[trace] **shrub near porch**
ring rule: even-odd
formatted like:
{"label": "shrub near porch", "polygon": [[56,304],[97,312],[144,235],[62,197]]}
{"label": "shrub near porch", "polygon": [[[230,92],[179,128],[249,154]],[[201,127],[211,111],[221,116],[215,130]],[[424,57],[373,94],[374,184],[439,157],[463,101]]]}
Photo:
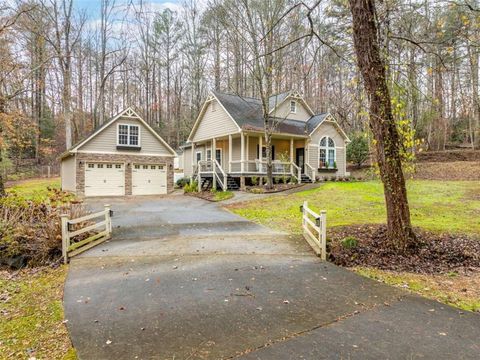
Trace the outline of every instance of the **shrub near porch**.
{"label": "shrub near porch", "polygon": [[[315,211],[323,209],[327,210],[327,219],[328,227],[363,224],[380,224],[385,223],[386,215],[382,184],[376,180],[367,182],[330,182],[320,185],[319,188],[280,197],[278,196],[232,205],[228,208],[238,214],[249,219],[267,226],[297,234],[301,234],[301,220],[299,206],[306,200]],[[480,233],[480,183],[464,181],[425,181],[415,180],[407,183],[413,226],[418,226],[430,231],[468,234],[473,235]]]}

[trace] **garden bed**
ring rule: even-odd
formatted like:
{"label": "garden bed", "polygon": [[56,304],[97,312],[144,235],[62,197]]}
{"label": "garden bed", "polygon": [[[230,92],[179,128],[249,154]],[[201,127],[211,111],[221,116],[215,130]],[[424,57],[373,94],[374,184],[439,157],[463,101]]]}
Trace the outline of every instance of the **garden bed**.
{"label": "garden bed", "polygon": [[348,267],[364,266],[383,270],[400,271],[422,274],[445,274],[453,271],[465,273],[480,271],[480,239],[473,236],[435,233],[419,229],[415,229],[418,238],[415,246],[410,247],[403,253],[399,253],[390,246],[386,239],[386,225],[373,224],[372,225],[348,226],[337,227],[329,229],[328,236],[330,243],[330,260],[337,265]]}
{"label": "garden bed", "polygon": [[260,185],[254,186],[250,186],[246,187],[246,191],[252,193],[258,194],[269,193],[275,193],[284,191],[304,186],[304,184],[274,184],[272,188],[271,189],[267,189],[266,185],[258,186]]}

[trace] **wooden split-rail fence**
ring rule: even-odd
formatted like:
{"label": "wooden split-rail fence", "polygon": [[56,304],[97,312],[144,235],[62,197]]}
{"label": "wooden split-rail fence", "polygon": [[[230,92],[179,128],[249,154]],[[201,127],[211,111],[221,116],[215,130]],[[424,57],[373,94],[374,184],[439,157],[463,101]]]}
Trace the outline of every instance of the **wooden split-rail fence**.
{"label": "wooden split-rail fence", "polygon": [[[64,263],[68,263],[69,258],[77,255],[111,238],[112,230],[112,225],[111,218],[113,214],[110,205],[105,205],[103,211],[90,214],[74,219],[70,219],[68,214],[61,215],[62,237],[62,252]],[[101,231],[97,232],[83,240],[76,242],[71,241],[76,237],[89,232],[97,231],[100,227]],[[86,223],[88,224],[80,229],[75,225]],[[100,221],[92,223],[92,219],[100,219]]]}
{"label": "wooden split-rail fence", "polygon": [[306,200],[301,207],[302,217],[302,222],[303,234],[306,240],[318,256],[320,256],[322,260],[326,260],[326,225],[327,227],[326,211],[322,210],[319,215],[308,207],[308,203]]}

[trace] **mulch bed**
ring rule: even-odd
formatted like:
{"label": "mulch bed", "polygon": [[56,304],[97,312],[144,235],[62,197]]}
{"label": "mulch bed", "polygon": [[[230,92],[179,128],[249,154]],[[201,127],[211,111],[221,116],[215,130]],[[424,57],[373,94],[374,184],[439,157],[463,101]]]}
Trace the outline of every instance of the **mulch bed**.
{"label": "mulch bed", "polygon": [[[420,229],[415,230],[419,241],[415,247],[407,249],[403,254],[399,254],[391,248],[386,240],[386,225],[363,225],[361,226],[352,226],[336,227],[329,230],[330,250],[330,260],[335,264],[346,267],[365,266],[384,270],[403,271],[428,274],[445,273],[452,271],[480,271],[480,238],[474,238],[463,235],[429,233]],[[358,242],[357,246],[350,248],[345,247],[341,241],[348,237],[354,237]]]}
{"label": "mulch bed", "polygon": [[194,192],[184,193],[184,195],[200,198],[208,201],[215,202],[216,202],[215,198],[215,194],[209,191],[203,191],[201,192]]}
{"label": "mulch bed", "polygon": [[272,188],[267,190],[266,185],[262,186],[250,186],[246,187],[246,191],[254,193],[273,193],[280,192],[300,187],[304,186],[304,184],[274,184]]}

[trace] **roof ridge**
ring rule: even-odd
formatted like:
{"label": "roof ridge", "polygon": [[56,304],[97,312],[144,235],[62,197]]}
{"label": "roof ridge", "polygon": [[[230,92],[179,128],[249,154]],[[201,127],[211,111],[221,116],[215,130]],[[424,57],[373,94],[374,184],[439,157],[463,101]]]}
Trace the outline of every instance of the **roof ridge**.
{"label": "roof ridge", "polygon": [[232,96],[236,96],[240,98],[247,98],[256,100],[261,101],[261,99],[255,97],[249,96],[245,96],[233,93],[220,91],[214,90],[212,92],[219,94]]}

